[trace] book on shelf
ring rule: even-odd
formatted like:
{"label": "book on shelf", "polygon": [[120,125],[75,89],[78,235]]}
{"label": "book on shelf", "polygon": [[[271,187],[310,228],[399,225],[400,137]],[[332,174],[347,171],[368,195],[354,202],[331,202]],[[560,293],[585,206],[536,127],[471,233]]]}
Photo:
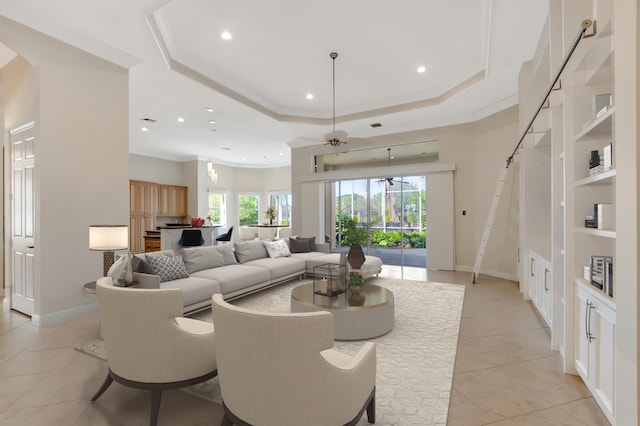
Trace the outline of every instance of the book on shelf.
{"label": "book on shelf", "polygon": [[608,109],[612,104],[612,97],[611,93],[607,93],[603,94],[597,94],[593,96],[592,117],[594,119],[600,118],[604,114],[605,114]]}
{"label": "book on shelf", "polygon": [[605,171],[604,167],[603,165],[599,165],[589,169],[589,177],[595,176]]}
{"label": "book on shelf", "polygon": [[594,205],[594,220],[597,225],[597,229],[606,230],[614,230],[614,225],[615,213],[613,204],[609,203],[599,203]]}
{"label": "book on shelf", "polygon": [[612,160],[612,143],[607,144],[603,149],[604,156],[603,154],[603,165],[604,171],[608,171],[608,170],[612,169],[613,165]]}

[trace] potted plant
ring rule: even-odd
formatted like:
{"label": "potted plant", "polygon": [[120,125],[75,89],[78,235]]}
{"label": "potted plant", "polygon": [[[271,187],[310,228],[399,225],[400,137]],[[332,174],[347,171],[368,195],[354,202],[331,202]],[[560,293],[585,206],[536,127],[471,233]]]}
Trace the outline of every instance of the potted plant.
{"label": "potted plant", "polygon": [[274,206],[270,206],[266,209],[265,214],[266,217],[269,221],[269,225],[272,225],[274,220],[276,219],[276,209]]}
{"label": "potted plant", "polygon": [[342,240],[344,244],[350,245],[350,249],[346,259],[352,269],[359,269],[365,261],[365,256],[361,245],[368,243],[369,233],[368,226],[365,224],[358,226],[358,224],[354,219],[349,219],[344,222],[342,231],[343,233]]}

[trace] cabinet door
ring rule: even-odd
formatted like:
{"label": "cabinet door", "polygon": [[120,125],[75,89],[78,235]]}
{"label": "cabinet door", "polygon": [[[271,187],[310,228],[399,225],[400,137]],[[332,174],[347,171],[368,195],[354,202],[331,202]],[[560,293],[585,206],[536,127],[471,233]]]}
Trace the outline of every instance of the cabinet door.
{"label": "cabinet door", "polygon": [[588,334],[589,304],[586,295],[580,288],[576,295],[576,300],[575,307],[576,311],[575,326],[575,365],[576,369],[585,382],[589,382],[589,346],[590,344]]}
{"label": "cabinet door", "polygon": [[172,187],[176,189],[175,190],[175,197],[174,195],[175,203],[175,210],[176,216],[186,216],[188,211],[187,206],[187,193],[188,187]]}
{"label": "cabinet door", "polygon": [[142,228],[142,224],[144,219],[142,215],[130,215],[129,238],[130,240],[129,244],[129,248],[132,253],[135,253],[143,251],[143,247],[142,243],[143,239],[144,231]]}
{"label": "cabinet door", "polygon": [[159,185],[158,209],[158,216],[170,216],[169,199],[169,186],[165,185]]}
{"label": "cabinet door", "polygon": [[552,324],[552,277],[551,270],[549,265],[542,265],[541,272],[541,284],[540,289],[542,302],[541,305],[541,314],[551,328]]}
{"label": "cabinet door", "polygon": [[529,279],[528,289],[528,293],[529,297],[536,307],[538,306],[538,294],[539,290],[538,285],[538,274],[539,264],[538,257],[531,253],[529,255],[529,274],[528,281]]}
{"label": "cabinet door", "polygon": [[614,399],[615,333],[615,312],[607,306],[602,303],[595,302],[595,308],[592,313],[592,319],[595,337],[592,348],[594,353],[593,360],[594,363],[593,370],[594,375],[592,379],[595,392],[595,397],[600,400],[600,404],[603,409],[611,418],[614,411],[613,403]]}

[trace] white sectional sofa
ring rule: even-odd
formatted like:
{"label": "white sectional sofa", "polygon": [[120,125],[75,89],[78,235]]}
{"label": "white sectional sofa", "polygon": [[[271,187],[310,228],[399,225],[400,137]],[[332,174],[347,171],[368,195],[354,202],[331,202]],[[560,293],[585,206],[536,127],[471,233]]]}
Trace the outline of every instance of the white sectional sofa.
{"label": "white sectional sofa", "polygon": [[[143,288],[177,288],[182,289],[184,314],[210,306],[212,294],[221,293],[226,300],[234,298],[308,274],[313,274],[313,266],[329,263],[340,263],[340,255],[336,253],[329,253],[329,246],[325,244],[316,244],[313,238],[297,238],[293,237],[275,241],[257,240],[232,244],[183,248],[177,253],[172,250],[135,254],[133,264],[135,278]],[[373,275],[381,271],[382,263],[378,257],[366,256],[365,264]],[[111,278],[117,278],[121,273],[123,261],[119,259],[110,272]]]}

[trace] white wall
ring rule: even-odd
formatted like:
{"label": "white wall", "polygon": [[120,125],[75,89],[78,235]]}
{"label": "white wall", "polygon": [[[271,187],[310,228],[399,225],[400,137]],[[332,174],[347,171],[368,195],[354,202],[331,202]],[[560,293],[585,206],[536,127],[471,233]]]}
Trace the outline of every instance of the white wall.
{"label": "white wall", "polygon": [[129,165],[128,160],[128,71],[20,25],[0,16],[0,41],[30,61],[29,71],[24,75],[24,63],[9,64],[2,71],[2,82],[5,90],[4,131],[31,120],[36,120],[38,140],[35,153],[36,175],[36,192],[35,287],[36,301],[33,321],[44,325],[63,320],[83,312],[83,306],[95,310],[95,298],[84,297],[82,285],[102,275],[102,254],[88,251],[88,227],[92,224],[127,224],[129,215],[128,196]]}
{"label": "white wall", "polygon": [[[499,175],[518,140],[518,112],[516,106],[473,123],[417,131],[385,136],[359,141],[358,149],[395,145],[421,141],[439,140],[439,164],[455,164],[454,182],[455,226],[455,249],[456,269],[470,271],[473,266]],[[497,213],[507,219],[494,226],[489,246],[480,271],[507,278],[516,279],[518,238],[518,199],[514,192],[518,190],[509,185],[510,193],[500,207],[503,211]],[[332,152],[336,149],[324,144],[292,149],[293,228],[295,233],[308,232],[309,220],[305,217],[305,228],[301,214],[305,188],[300,179],[313,173],[313,156]],[[461,211],[466,210],[467,214],[463,216]]]}

